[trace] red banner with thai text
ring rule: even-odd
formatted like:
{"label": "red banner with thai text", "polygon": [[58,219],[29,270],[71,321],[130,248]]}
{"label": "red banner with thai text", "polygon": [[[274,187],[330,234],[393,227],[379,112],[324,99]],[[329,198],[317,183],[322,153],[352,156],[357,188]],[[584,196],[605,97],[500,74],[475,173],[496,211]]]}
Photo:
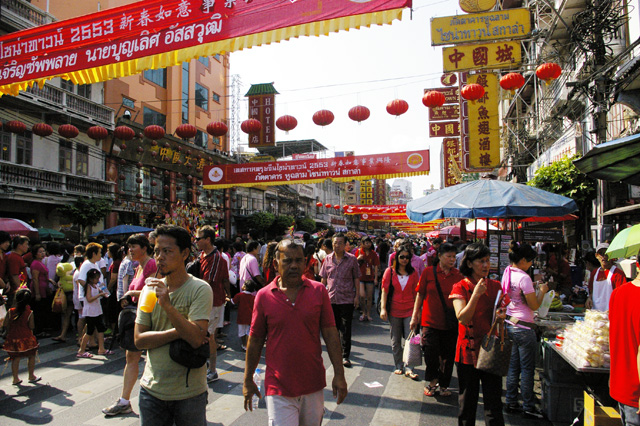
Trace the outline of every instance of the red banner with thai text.
{"label": "red banner with thai text", "polygon": [[203,186],[207,189],[217,189],[238,186],[268,186],[298,183],[315,183],[330,179],[339,182],[377,178],[389,178],[429,174],[429,150],[356,156],[309,160],[298,160],[206,166],[203,172]]}
{"label": "red banner with thai text", "polygon": [[[224,1],[204,0],[144,0],[135,3],[4,35],[0,39],[0,87],[13,83],[29,81],[102,66],[200,46],[204,44],[298,26],[311,23],[380,12],[411,6],[411,0],[370,0],[365,2],[356,0],[293,1],[283,0]],[[167,67],[168,58],[163,58],[159,62],[151,64],[151,68]],[[234,46],[236,50],[247,46]],[[299,35],[293,31],[292,36]]]}

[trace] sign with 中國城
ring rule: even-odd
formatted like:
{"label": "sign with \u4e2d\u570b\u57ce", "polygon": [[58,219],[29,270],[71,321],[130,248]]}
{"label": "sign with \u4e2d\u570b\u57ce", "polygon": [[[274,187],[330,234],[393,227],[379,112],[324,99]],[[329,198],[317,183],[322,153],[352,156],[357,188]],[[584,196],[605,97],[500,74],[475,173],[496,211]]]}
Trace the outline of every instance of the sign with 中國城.
{"label": "sign with \u4e2d\u570b\u57ce", "polygon": [[486,95],[474,102],[468,102],[469,148],[469,164],[471,168],[492,168],[498,166],[500,162],[500,136],[499,113],[499,92],[497,75],[492,73],[482,73],[468,76],[468,84],[476,83],[484,87]]}
{"label": "sign with \u4e2d\u570b\u57ce", "polygon": [[144,0],[61,21],[38,26],[0,36],[0,93],[16,95],[35,81],[41,82],[59,75],[77,84],[88,84],[141,73],[145,70],[164,68],[204,56],[210,56],[222,52],[230,52],[301,36],[319,35],[340,29],[358,28],[376,24],[386,24],[401,18],[403,8],[411,6],[411,0],[384,0],[352,1],[338,0],[304,1],[260,0],[249,1],[179,0]]}
{"label": "sign with \u4e2d\u570b\u57ce", "polygon": [[519,8],[481,13],[432,18],[431,23],[431,37],[432,45],[463,44],[467,43],[506,39],[510,40],[523,38],[531,33],[531,18],[530,11],[525,8]]}
{"label": "sign with \u4e2d\u570b\u57ce", "polygon": [[522,61],[521,44],[513,41],[492,43],[468,45],[457,45],[453,47],[443,48],[443,70],[446,72],[485,69],[497,69],[517,67]]}
{"label": "sign with \u4e2d\u570b\u57ce", "polygon": [[424,175],[429,173],[429,150],[418,150],[406,152],[317,159],[219,165],[206,167],[203,172],[203,188],[208,189],[219,189],[237,186],[269,186],[299,183],[315,183],[331,179],[337,182],[378,178],[393,178]]}
{"label": "sign with \u4e2d\u570b\u57ce", "polygon": [[429,123],[429,137],[451,137],[460,135],[460,121],[448,121],[446,122],[439,122]]}

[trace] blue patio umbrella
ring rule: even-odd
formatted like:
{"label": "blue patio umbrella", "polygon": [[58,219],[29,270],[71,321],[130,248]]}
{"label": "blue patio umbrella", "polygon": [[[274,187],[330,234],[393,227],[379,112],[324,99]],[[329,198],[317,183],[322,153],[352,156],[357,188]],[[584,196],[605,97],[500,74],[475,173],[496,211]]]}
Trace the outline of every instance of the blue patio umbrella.
{"label": "blue patio umbrella", "polygon": [[460,184],[443,189],[421,198],[408,203],[406,209],[408,218],[415,222],[427,222],[438,219],[453,218],[511,218],[561,216],[578,211],[577,204],[572,199],[533,187],[521,184],[487,179],[481,179],[476,181]]}
{"label": "blue patio umbrella", "polygon": [[90,235],[92,237],[129,234],[144,233],[149,232],[154,230],[153,228],[149,228],[145,227],[130,225],[119,225],[114,227],[103,230]]}

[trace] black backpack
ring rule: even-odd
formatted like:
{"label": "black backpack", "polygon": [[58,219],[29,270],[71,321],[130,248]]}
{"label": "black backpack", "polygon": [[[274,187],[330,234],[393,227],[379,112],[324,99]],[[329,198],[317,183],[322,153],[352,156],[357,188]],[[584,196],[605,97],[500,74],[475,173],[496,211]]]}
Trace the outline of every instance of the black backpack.
{"label": "black backpack", "polygon": [[136,316],[136,306],[127,306],[120,312],[118,320],[118,342],[121,348],[132,351],[140,351],[135,345],[134,338],[134,332]]}

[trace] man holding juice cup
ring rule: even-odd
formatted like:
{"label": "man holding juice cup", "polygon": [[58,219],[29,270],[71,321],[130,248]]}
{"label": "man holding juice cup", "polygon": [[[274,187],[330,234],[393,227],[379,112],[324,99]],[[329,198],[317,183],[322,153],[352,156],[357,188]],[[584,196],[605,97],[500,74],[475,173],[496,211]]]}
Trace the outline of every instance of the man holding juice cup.
{"label": "man holding juice cup", "polygon": [[134,336],[136,346],[140,349],[147,349],[148,355],[143,375],[140,381],[141,387],[139,398],[140,418],[141,426],[170,423],[180,424],[185,423],[206,425],[206,411],[207,395],[206,366],[189,370],[172,360],[169,353],[170,343],[178,339],[184,339],[195,349],[207,341],[207,330],[213,299],[213,293],[208,283],[187,273],[185,263],[191,248],[191,237],[188,231],[179,226],[158,226],[155,250],[155,258],[158,270],[164,279],[149,278],[142,294],[137,315]]}

